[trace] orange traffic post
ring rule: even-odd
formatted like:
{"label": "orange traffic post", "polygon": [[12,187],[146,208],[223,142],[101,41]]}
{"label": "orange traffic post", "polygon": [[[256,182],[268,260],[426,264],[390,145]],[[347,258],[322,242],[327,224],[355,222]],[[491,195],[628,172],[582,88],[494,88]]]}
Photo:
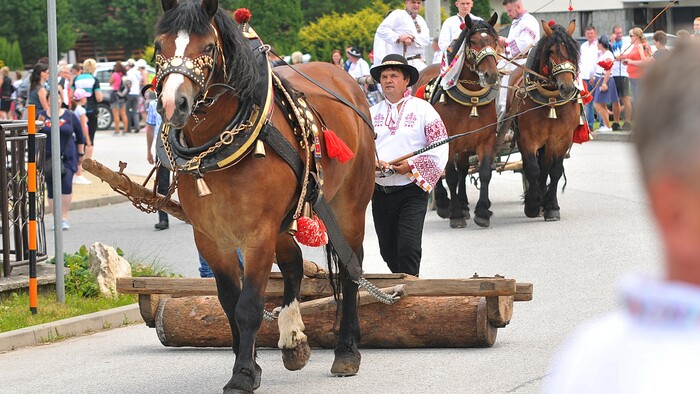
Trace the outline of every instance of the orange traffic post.
{"label": "orange traffic post", "polygon": [[28,154],[27,175],[29,215],[28,229],[29,251],[29,306],[32,314],[36,314],[38,301],[37,265],[37,232],[36,209],[37,174],[36,159],[36,150],[35,139],[36,135],[35,112],[35,105],[28,105],[27,127],[28,133]]}

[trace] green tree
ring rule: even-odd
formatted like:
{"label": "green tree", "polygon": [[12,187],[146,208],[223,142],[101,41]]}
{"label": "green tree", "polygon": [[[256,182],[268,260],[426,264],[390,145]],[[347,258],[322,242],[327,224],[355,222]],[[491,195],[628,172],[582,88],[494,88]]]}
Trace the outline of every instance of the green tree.
{"label": "green tree", "polygon": [[331,14],[334,12],[339,14],[348,13],[354,13],[368,7],[372,4],[373,0],[355,0],[351,1],[343,0],[302,0],[301,5],[303,12],[303,17],[305,24],[315,21],[322,16]]}
{"label": "green tree", "polygon": [[250,23],[253,28],[258,34],[264,42],[273,46],[278,54],[282,54],[289,53],[296,50],[303,50],[299,46],[297,39],[298,33],[302,26],[303,21],[301,7],[301,0],[242,0],[238,2],[241,7],[249,9],[252,15]]}
{"label": "green tree", "polygon": [[[486,20],[490,18],[492,13],[490,4],[490,0],[474,0],[474,4],[471,11],[471,14],[478,16]],[[450,9],[450,15],[456,15],[458,11],[457,7],[455,6],[454,2],[451,2]]]}
{"label": "green tree", "polygon": [[81,33],[86,33],[100,49],[122,48],[128,53],[142,48],[153,42],[155,23],[162,13],[160,2],[155,0],[121,0],[117,2],[110,0],[71,0],[73,12],[81,18],[75,23]]}
{"label": "green tree", "polygon": [[[24,57],[21,61],[25,64],[32,64],[41,57],[48,56],[48,38],[47,5],[46,0],[24,0],[20,3],[13,1],[0,1],[0,13],[3,17],[3,21],[0,25],[0,37],[4,37],[10,42],[18,41]],[[57,40],[58,52],[64,52],[73,47],[77,36],[73,28],[74,22],[73,14],[69,6],[69,0],[56,0]]]}
{"label": "green tree", "polygon": [[388,12],[396,8],[396,3],[386,4],[380,0],[375,0],[371,6],[353,14],[341,14],[334,13],[324,16],[302,28],[299,34],[299,41],[304,49],[311,54],[314,59],[324,61],[328,60],[333,49],[343,49],[350,44],[362,50],[366,56],[372,49],[375,33],[377,28]]}

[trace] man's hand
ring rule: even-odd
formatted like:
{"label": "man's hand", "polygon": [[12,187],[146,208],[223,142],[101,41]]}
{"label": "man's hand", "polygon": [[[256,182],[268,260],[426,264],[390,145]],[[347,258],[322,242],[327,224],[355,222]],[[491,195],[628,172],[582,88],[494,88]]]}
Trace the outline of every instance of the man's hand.
{"label": "man's hand", "polygon": [[150,149],[147,155],[147,160],[149,164],[154,164],[154,160],[152,152],[151,153]]}
{"label": "man's hand", "polygon": [[407,160],[404,160],[400,162],[392,165],[391,167],[395,172],[399,174],[404,175],[410,172],[411,170]]}

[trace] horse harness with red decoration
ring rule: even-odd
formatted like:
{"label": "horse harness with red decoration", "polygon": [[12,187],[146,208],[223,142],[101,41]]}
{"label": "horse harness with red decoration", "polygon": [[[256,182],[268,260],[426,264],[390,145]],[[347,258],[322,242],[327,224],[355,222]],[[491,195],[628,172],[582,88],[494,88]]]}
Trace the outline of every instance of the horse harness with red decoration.
{"label": "horse harness with red decoration", "polygon": [[[265,75],[257,89],[267,92],[258,103],[242,103],[226,128],[211,140],[198,147],[189,147],[185,144],[181,129],[172,129],[167,125],[162,125],[156,147],[158,158],[164,166],[172,171],[174,175],[189,174],[197,179],[198,195],[201,197],[211,193],[203,180],[206,173],[226,169],[236,164],[252,152],[255,158],[265,157],[264,143],[273,149],[292,169],[299,183],[299,198],[295,206],[282,221],[280,231],[295,235],[297,221],[301,215],[311,215],[313,210],[324,223],[336,257],[346,270],[351,280],[365,289],[381,302],[391,304],[399,299],[394,295],[386,294],[364,278],[358,258],[343,235],[332,211],[323,194],[323,169],[321,163],[320,134],[326,127],[319,113],[304,97],[302,93],[295,91],[272,72],[268,56],[269,46],[262,43],[256,33],[245,24],[242,28],[245,37],[249,39],[251,50],[255,53],[258,67],[264,70]],[[200,86],[202,92],[196,101],[192,115],[198,125],[200,121],[195,115],[205,111],[215,103],[221,95],[233,88],[221,83],[208,85],[216,65],[216,53],[221,52],[217,39],[217,48],[213,58],[206,55],[193,59],[183,57],[157,58],[156,88],[159,93],[163,77],[174,72],[187,76]],[[273,100],[277,103],[294,133],[297,142],[304,152],[304,161],[295,148],[272,123]],[[215,87],[222,87],[224,92],[210,96],[210,90]],[[210,70],[210,77],[205,84],[202,74],[205,68]],[[341,102],[349,103],[335,95]]]}

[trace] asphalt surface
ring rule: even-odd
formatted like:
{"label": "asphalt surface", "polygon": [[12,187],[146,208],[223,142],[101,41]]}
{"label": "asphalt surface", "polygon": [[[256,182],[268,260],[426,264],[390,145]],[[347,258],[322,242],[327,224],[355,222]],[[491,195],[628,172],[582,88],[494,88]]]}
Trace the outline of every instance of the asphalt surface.
{"label": "asphalt surface", "polygon": [[[635,272],[657,275],[661,253],[640,182],[636,159],[629,143],[595,141],[575,146],[565,163],[568,186],[560,198],[562,221],[554,222],[526,218],[522,211],[520,174],[494,174],[491,190],[493,216],[491,229],[480,229],[471,221],[466,229],[450,229],[448,223],[429,211],[425,225],[421,276],[427,278],[454,278],[497,274],[534,284],[534,300],[515,304],[512,323],[499,331],[496,344],[490,349],[406,349],[364,350],[360,375],[349,378],[331,378],[329,371],[334,352],[314,348],[309,365],[299,373],[284,370],[277,349],[262,350],[258,353],[264,376],[259,393],[383,393],[387,392],[538,393],[546,377],[548,364],[563,340],[582,321],[616,307],[615,281],[624,273]],[[45,345],[28,347],[0,354],[0,364],[4,373],[0,392],[22,393],[51,391],[61,393],[162,393],[217,393],[229,379],[233,362],[232,352],[227,349],[167,348],[161,345],[154,330],[140,324]],[[189,226],[171,219],[170,230],[154,231],[156,216],[143,214],[128,203],[71,211],[71,230],[63,233],[66,252],[98,240],[121,248],[130,256],[152,259],[185,276],[197,276],[197,256]],[[105,150],[96,150],[95,158],[103,162],[131,159],[127,172],[146,174],[137,162],[145,155],[145,138],[138,135],[112,138]],[[380,258],[371,219],[368,213],[364,271],[383,274],[389,271]],[[322,253],[312,249],[307,257],[323,263]],[[32,370],[39,371],[42,379],[27,379]],[[469,197],[475,199],[478,193],[471,187]]]}

